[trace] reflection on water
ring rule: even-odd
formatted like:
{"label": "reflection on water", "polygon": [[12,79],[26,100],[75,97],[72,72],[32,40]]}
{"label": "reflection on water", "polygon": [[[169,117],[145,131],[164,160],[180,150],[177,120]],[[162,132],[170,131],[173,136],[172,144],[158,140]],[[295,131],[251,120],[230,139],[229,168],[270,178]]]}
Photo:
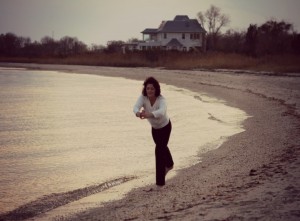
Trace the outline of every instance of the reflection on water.
{"label": "reflection on water", "polygon": [[[0,214],[47,195],[54,193],[68,192],[99,184],[122,177],[142,176],[155,173],[154,166],[154,146],[151,135],[151,128],[147,121],[140,120],[134,117],[132,107],[141,91],[142,82],[117,78],[103,77],[90,75],[70,74],[46,71],[36,71],[0,69]],[[241,123],[246,117],[245,113],[240,110],[226,106],[220,101],[182,89],[162,84],[162,94],[167,98],[169,115],[172,119],[173,129],[169,144],[177,169],[188,166],[199,161],[198,154],[217,147],[227,137],[242,131]]]}

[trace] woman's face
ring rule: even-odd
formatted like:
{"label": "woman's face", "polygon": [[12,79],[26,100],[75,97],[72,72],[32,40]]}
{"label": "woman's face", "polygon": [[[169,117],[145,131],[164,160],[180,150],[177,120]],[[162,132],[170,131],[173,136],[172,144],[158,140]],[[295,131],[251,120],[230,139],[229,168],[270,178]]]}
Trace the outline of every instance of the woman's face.
{"label": "woman's face", "polygon": [[146,93],[148,98],[154,98],[155,96],[155,86],[154,88],[153,84],[147,84],[146,89]]}

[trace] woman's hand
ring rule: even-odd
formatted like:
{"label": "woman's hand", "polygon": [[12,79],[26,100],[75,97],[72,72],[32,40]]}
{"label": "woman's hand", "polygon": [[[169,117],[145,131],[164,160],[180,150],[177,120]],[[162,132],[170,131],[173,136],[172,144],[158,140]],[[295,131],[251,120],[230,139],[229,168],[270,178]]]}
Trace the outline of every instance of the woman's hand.
{"label": "woman's hand", "polygon": [[143,119],[145,118],[145,112],[143,109],[141,112],[137,112],[136,115],[136,117],[140,117],[138,118]]}
{"label": "woman's hand", "polygon": [[142,119],[149,118],[153,118],[154,116],[152,113],[148,112],[147,113],[144,109],[140,114],[140,118]]}

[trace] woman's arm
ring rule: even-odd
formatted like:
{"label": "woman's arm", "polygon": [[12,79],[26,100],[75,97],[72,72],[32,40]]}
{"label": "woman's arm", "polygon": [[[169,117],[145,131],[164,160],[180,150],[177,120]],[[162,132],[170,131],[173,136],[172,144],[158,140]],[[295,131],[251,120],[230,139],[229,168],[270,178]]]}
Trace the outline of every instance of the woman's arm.
{"label": "woman's arm", "polygon": [[143,96],[141,95],[137,100],[133,108],[133,112],[135,113],[136,117],[140,117],[141,119],[141,113],[140,111],[143,106],[144,101],[143,100]]}
{"label": "woman's arm", "polygon": [[158,118],[162,117],[166,114],[167,108],[166,102],[164,98],[162,96],[159,101],[159,108],[156,110],[152,112],[152,114],[154,118]]}

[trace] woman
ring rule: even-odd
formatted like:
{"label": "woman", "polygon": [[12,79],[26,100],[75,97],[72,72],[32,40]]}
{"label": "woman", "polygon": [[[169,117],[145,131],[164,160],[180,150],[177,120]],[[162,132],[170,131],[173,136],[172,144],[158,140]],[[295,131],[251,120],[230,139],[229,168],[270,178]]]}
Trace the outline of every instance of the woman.
{"label": "woman", "polygon": [[136,116],[141,119],[147,119],[152,127],[152,136],[154,141],[156,145],[155,151],[156,167],[156,185],[161,187],[165,185],[165,177],[168,171],[172,169],[174,164],[170,151],[168,147],[168,143],[172,127],[171,122],[167,114],[167,108],[165,98],[161,94],[160,86],[158,81],[153,77],[149,77],[144,81],[143,86],[142,95],[138,99],[135,105],[133,110]]}

